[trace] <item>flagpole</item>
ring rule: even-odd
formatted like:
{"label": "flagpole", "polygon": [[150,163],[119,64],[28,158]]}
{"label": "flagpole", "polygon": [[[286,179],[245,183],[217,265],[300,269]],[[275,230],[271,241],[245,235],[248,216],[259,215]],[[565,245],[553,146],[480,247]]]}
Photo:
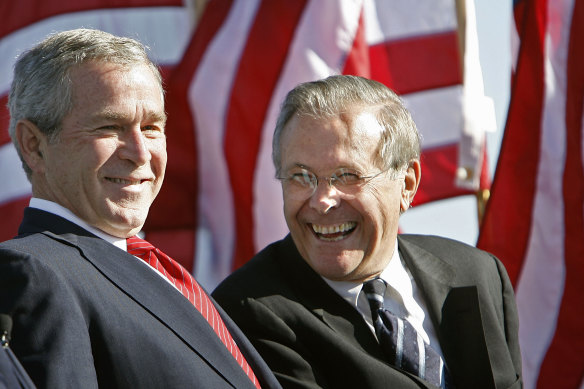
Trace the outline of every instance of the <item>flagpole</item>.
{"label": "flagpole", "polygon": [[479,229],[481,227],[486,208],[490,195],[490,189],[480,188],[475,194],[477,201],[477,216]]}

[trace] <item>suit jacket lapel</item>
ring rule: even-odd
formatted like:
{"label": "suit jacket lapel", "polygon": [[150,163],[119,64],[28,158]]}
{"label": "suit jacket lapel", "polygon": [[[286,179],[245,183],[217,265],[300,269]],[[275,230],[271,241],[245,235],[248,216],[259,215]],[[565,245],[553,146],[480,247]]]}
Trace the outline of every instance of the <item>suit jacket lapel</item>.
{"label": "suit jacket lapel", "polygon": [[[316,316],[348,343],[364,351],[378,360],[385,361],[386,357],[375,337],[363,318],[357,310],[334,291],[302,258],[298,252],[290,236],[287,236],[283,241],[280,253],[280,263],[283,268],[284,274],[288,274],[293,283],[298,286],[295,290],[299,301]],[[407,374],[422,387],[431,387],[428,383],[409,373],[402,371],[398,374]],[[386,362],[387,369],[398,369]]]}
{"label": "suit jacket lapel", "polygon": [[384,359],[383,353],[372,333],[358,311],[334,291],[301,257],[290,236],[286,236],[280,249],[280,264],[283,269],[283,274],[287,274],[296,287],[295,292],[302,304],[329,327],[343,337],[349,343],[380,359]]}
{"label": "suit jacket lapel", "polygon": [[[186,298],[177,298],[178,291],[143,263],[131,255],[115,247],[78,226],[52,214],[41,211],[28,209],[30,218],[26,216],[21,227],[22,232],[40,232],[62,243],[78,247],[86,259],[94,265],[99,272],[164,324],[180,338],[221,375],[231,383],[249,381],[243,371],[204,318]],[[42,228],[45,223],[46,229]]]}
{"label": "suit jacket lapel", "polygon": [[451,376],[457,387],[494,388],[494,379],[491,371],[484,330],[479,307],[478,292],[476,286],[465,286],[456,284],[456,269],[430,252],[416,245],[402,236],[398,236],[400,253],[412,274],[418,286],[422,290],[428,310],[438,335],[439,341]]}

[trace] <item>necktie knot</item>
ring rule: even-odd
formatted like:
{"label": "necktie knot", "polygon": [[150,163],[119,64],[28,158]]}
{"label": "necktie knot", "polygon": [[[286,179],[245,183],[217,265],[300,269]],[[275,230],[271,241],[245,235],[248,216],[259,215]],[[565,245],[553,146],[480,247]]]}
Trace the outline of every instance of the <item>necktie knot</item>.
{"label": "necktie knot", "polygon": [[384,297],[387,285],[381,278],[376,278],[365,282],[362,289],[369,303],[372,313],[376,313],[379,309],[383,308]]}
{"label": "necktie knot", "polygon": [[150,243],[136,236],[134,236],[126,239],[127,249],[128,253],[140,257],[146,254],[151,251],[155,250],[155,247]]}

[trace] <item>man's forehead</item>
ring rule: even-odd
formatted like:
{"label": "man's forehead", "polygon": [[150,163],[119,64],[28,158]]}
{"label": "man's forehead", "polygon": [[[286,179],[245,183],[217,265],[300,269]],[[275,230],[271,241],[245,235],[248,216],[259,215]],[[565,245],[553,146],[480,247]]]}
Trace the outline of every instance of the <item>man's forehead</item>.
{"label": "man's forehead", "polygon": [[378,139],[381,135],[383,129],[374,113],[370,111],[362,111],[353,116],[353,120],[350,124],[351,131],[355,136],[360,137],[369,137]]}

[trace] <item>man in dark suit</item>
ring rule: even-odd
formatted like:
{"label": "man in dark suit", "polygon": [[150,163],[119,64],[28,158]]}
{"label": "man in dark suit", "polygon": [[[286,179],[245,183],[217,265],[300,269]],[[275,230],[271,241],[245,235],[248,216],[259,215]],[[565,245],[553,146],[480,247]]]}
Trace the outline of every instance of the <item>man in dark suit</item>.
{"label": "man in dark suit", "polygon": [[137,41],[94,30],[81,29],[54,34],[21,56],[17,62],[9,98],[10,132],[32,186],[33,195],[16,238],[0,244],[0,312],[8,314],[13,318],[12,349],[37,386],[60,388],[184,388],[267,388],[280,386],[261,358],[238,328],[181,266],[163,253],[135,237],[144,224],[148,211],[162,184],[167,161],[165,133],[166,114],[160,73]]}
{"label": "man in dark suit", "polygon": [[415,124],[399,98],[382,84],[359,77],[335,76],[323,80],[301,84],[287,95],[278,118],[273,143],[273,158],[278,178],[282,183],[285,216],[290,232],[286,238],[270,245],[218,286],[213,295],[255,345],[285,388],[376,388],[385,387],[408,388],[517,388],[522,386],[517,316],[512,287],[501,263],[492,255],[461,243],[434,236],[398,235],[398,217],[410,207],[421,178],[419,137]]}

